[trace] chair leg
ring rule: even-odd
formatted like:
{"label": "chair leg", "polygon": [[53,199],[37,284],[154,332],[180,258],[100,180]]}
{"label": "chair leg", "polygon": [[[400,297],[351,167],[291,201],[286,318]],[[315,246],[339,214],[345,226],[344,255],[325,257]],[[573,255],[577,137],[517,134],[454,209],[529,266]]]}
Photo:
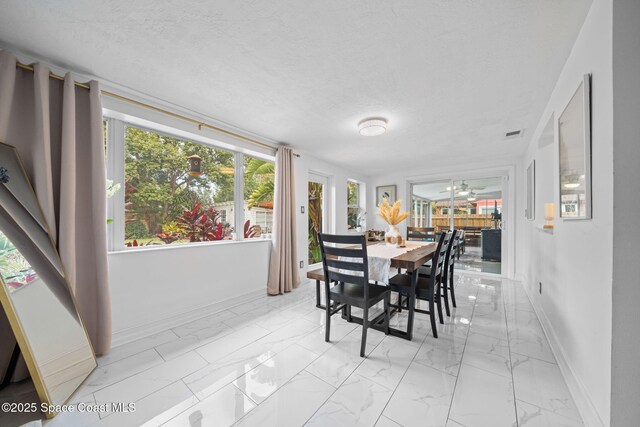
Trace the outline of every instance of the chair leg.
{"label": "chair leg", "polygon": [[388,292],[384,299],[385,319],[385,334],[389,336],[390,330],[390,292]]}
{"label": "chair leg", "polygon": [[402,311],[402,294],[399,292],[397,293],[398,297],[398,303],[397,301],[398,307],[398,313],[401,313]]}
{"label": "chair leg", "polygon": [[407,308],[408,312],[407,329],[407,339],[412,340],[413,325],[414,321],[415,310],[416,298],[414,293],[410,293],[407,297]]}
{"label": "chair leg", "polygon": [[432,329],[432,333],[434,337],[434,338],[438,338],[437,327],[435,317],[435,313],[434,300],[432,297],[429,301],[429,308],[430,320]]}
{"label": "chair leg", "polygon": [[330,331],[331,311],[332,307],[330,299],[328,294],[327,292],[326,303],[326,313],[325,334],[325,341],[328,342],[330,341]]}
{"label": "chair leg", "polygon": [[363,326],[362,333],[361,348],[360,355],[361,357],[365,357],[365,352],[367,335],[368,321],[368,308],[365,303],[364,309],[363,307],[362,328]]}
{"label": "chair leg", "polygon": [[447,279],[446,274],[443,278],[441,285],[444,301],[445,309],[447,317],[450,317],[450,310],[448,298],[448,290]]}
{"label": "chair leg", "polygon": [[437,287],[436,298],[437,307],[439,320],[440,324],[444,324],[443,314],[442,311],[441,290],[439,289],[440,285],[439,283],[435,286]]}
{"label": "chair leg", "polygon": [[453,268],[452,268],[449,274],[449,290],[450,290],[453,307],[457,307],[456,303],[454,287],[453,272]]}

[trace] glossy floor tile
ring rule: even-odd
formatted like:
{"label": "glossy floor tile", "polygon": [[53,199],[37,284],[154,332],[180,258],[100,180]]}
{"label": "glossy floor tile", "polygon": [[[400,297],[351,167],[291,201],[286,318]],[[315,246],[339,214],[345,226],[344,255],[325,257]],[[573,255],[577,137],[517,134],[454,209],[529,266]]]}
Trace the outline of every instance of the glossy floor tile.
{"label": "glossy floor tile", "polygon": [[[304,283],[298,290],[278,297],[262,297],[117,348],[98,360],[99,366],[72,400],[91,403],[134,402],[136,412],[68,413],[43,423],[48,426],[180,426],[189,427],[218,426],[376,426],[380,427],[417,426],[477,427],[488,426],[581,426],[581,420],[530,302],[519,282],[455,273],[457,305],[443,324],[437,324],[438,339],[434,338],[428,316],[419,313],[415,317],[414,338],[411,342],[370,329],[364,358],[359,357],[361,327],[333,315],[330,342],[324,340],[325,313],[315,307],[315,282]],[[392,317],[393,328],[406,328],[408,314],[404,311]],[[23,387],[21,401],[34,397]],[[13,425],[1,418],[0,426]]]}

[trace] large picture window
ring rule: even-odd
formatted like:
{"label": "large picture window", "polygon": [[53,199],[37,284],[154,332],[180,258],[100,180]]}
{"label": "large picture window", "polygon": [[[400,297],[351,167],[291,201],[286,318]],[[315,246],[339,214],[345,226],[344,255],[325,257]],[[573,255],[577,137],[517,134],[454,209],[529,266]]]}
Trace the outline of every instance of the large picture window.
{"label": "large picture window", "polygon": [[[233,206],[234,194],[234,153],[163,135],[155,132],[127,126],[125,135],[125,246],[136,246],[232,239],[233,224],[225,223],[218,207]],[[193,159],[197,159],[198,165],[193,164]]]}
{"label": "large picture window", "polygon": [[174,245],[268,237],[272,230],[273,214],[274,162],[266,159],[245,155],[238,152],[176,136],[185,134],[177,131],[175,135],[127,124],[111,118],[107,123],[110,133],[107,149],[111,159],[108,163],[110,243],[111,250],[168,245]]}

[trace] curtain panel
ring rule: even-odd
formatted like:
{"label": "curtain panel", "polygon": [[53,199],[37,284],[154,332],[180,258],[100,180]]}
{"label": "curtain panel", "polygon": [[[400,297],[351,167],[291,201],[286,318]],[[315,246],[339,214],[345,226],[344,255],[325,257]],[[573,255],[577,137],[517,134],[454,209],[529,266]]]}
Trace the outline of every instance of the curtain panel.
{"label": "curtain panel", "polygon": [[[33,72],[16,67],[16,57],[8,51],[0,51],[0,140],[17,148],[34,189],[63,263],[69,283],[76,297],[78,308],[97,355],[108,352],[111,344],[111,306],[108,286],[105,157],[100,90],[97,82],[91,80],[89,89],[76,87],[71,73],[66,75],[64,81],[50,78],[48,68],[42,64],[35,64]],[[0,353],[11,352],[0,342]]]}
{"label": "curtain panel", "polygon": [[269,275],[267,290],[269,295],[279,295],[298,287],[300,283],[297,254],[296,235],[296,214],[295,197],[293,152],[291,148],[280,146],[276,156],[275,193],[274,198],[274,233]]}

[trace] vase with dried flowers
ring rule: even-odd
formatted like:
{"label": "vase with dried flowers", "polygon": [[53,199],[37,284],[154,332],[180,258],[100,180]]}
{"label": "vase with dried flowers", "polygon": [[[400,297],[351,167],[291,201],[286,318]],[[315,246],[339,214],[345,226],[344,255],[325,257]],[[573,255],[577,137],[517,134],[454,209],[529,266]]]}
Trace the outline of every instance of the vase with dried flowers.
{"label": "vase with dried flowers", "polygon": [[397,227],[397,225],[403,221],[408,217],[409,213],[408,211],[400,212],[401,201],[398,200],[391,206],[388,200],[384,198],[382,203],[378,207],[378,215],[386,221],[389,225],[389,229],[385,232],[385,241],[387,245],[397,247],[404,246],[405,241]]}

